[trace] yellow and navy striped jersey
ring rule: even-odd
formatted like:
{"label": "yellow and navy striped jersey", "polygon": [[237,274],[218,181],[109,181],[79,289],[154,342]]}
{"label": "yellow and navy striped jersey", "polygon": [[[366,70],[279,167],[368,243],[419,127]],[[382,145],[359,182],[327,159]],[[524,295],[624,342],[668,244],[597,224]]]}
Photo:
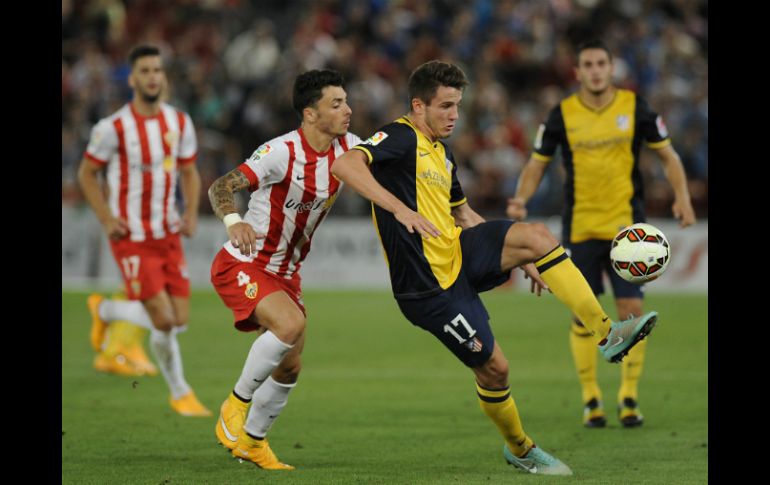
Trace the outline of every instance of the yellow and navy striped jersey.
{"label": "yellow and navy striped jersey", "polygon": [[391,213],[372,203],[373,219],[383,246],[388,264],[394,296],[398,299],[415,299],[430,296],[450,287],[458,276],[462,263],[460,240],[461,228],[455,225],[451,209],[465,203],[466,199],[456,175],[457,168],[449,148],[441,141],[432,142],[413,125],[408,117],[404,116],[385,126],[361,144],[353,148],[363,151],[367,156],[373,176],[384,187],[411,209],[417,212],[434,224],[441,232],[440,236],[424,240],[417,231],[411,234]]}
{"label": "yellow and navy striped jersey", "polygon": [[650,109],[646,101],[629,90],[617,89],[613,100],[606,106],[597,110],[585,105],[576,93],[566,98],[551,111],[545,124],[541,125],[535,140],[533,158],[547,163],[553,158],[556,148],[560,146],[566,171],[565,192],[565,206],[563,216],[563,241],[576,243],[591,239],[610,240],[622,228],[635,222],[644,222],[644,198],[639,162],[639,155],[642,142],[655,149],[671,144],[663,119]]}

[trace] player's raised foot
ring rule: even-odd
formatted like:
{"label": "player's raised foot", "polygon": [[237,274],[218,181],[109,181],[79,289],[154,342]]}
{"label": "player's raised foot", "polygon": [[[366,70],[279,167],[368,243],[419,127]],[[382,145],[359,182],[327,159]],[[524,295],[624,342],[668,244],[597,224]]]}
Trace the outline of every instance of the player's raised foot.
{"label": "player's raised foot", "polygon": [[242,460],[249,461],[266,470],[294,470],[295,467],[280,462],[270,447],[267,439],[263,439],[259,440],[250,436],[243,431],[239,436],[235,447],[231,452],[233,456]]}
{"label": "player's raised foot", "polygon": [[607,422],[605,413],[603,407],[602,401],[595,398],[593,398],[585,404],[583,414],[583,423],[585,427],[592,428],[601,428],[605,427]]}
{"label": "player's raised foot", "polygon": [[250,403],[243,402],[239,399],[231,392],[228,397],[221,406],[219,417],[215,426],[215,433],[219,443],[231,450],[235,448],[246,418]]}
{"label": "player's raised foot", "polygon": [[101,352],[104,343],[107,326],[107,323],[99,316],[99,307],[104,298],[102,295],[94,293],[87,298],[87,306],[91,316],[91,325],[90,338],[93,349],[97,352]]}
{"label": "player's raised foot", "polygon": [[535,445],[522,457],[516,457],[510,450],[507,445],[504,445],[503,450],[504,457],[507,462],[517,468],[529,473],[549,475],[572,475],[571,469],[561,461]]}
{"label": "player's raised foot", "polygon": [[614,363],[621,362],[631,349],[635,345],[649,334],[652,330],[656,323],[658,316],[657,312],[653,311],[639,317],[635,317],[631,316],[629,319],[618,322],[613,322],[610,327],[610,332],[599,347],[600,352],[607,361]]}
{"label": "player's raised foot", "polygon": [[621,423],[625,428],[631,428],[641,426],[643,422],[643,417],[639,409],[638,402],[634,399],[629,397],[625,397],[618,407],[618,416]]}
{"label": "player's raised foot", "polygon": [[97,355],[94,360],[93,365],[96,370],[101,372],[114,374],[124,376],[141,376],[145,373],[135,367],[121,354],[107,355],[103,352]]}
{"label": "player's raised foot", "polygon": [[180,399],[169,398],[170,405],[174,411],[183,416],[194,417],[205,417],[213,415],[210,410],[209,410],[198,400],[193,391],[190,392],[179,398]]}

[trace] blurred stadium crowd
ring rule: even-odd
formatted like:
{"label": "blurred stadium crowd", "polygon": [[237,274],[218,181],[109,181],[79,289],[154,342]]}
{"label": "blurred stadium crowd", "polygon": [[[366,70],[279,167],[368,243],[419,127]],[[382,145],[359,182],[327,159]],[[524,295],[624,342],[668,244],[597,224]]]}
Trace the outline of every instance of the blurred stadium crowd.
{"label": "blurred stadium crowd", "polygon": [[[640,92],[665,119],[676,150],[683,160],[698,218],[708,217],[708,17],[706,0],[202,0],[62,0],[62,204],[85,205],[77,185],[77,169],[93,124],[129,100],[127,53],[138,42],[159,45],[165,56],[169,85],[168,102],[189,112],[198,130],[202,198],[211,182],[243,161],[260,143],[297,127],[298,120],[291,108],[291,87],[296,74],[313,68],[333,68],[344,72],[353,117],[351,131],[364,138],[408,110],[406,84],[411,69],[434,57],[460,64],[473,82],[464,95],[461,119],[450,143],[461,168],[460,178],[471,205],[485,217],[503,217],[506,198],[512,196],[523,164],[527,161],[536,129],[557,102],[575,89],[573,46],[589,37],[604,39],[616,57],[616,85]],[[653,153],[644,149],[641,162],[646,185],[648,216],[669,217],[673,194]],[[560,213],[563,172],[561,163],[552,163],[530,207],[530,216],[548,216]],[[332,215],[368,215],[370,206],[352,191],[344,191]],[[200,212],[211,213],[210,205],[203,199]]]}

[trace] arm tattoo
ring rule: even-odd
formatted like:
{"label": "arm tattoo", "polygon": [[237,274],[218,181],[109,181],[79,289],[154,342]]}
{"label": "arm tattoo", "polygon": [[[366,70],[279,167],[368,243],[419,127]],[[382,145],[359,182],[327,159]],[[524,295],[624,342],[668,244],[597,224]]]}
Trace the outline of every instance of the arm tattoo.
{"label": "arm tattoo", "polygon": [[251,185],[246,177],[239,169],[235,169],[218,179],[209,187],[208,194],[210,202],[215,214],[221,219],[226,215],[230,213],[238,213],[235,203],[234,193],[247,188]]}

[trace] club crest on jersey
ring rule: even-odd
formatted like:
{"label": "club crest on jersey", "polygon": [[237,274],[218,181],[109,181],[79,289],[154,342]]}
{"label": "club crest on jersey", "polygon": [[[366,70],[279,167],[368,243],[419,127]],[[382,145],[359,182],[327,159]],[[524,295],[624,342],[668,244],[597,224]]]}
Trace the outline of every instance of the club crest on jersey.
{"label": "club crest on jersey", "polygon": [[375,146],[382,142],[384,139],[388,137],[388,136],[389,135],[384,132],[380,131],[381,132],[377,132],[362,143],[362,144],[366,144],[370,145]]}
{"label": "club crest on jersey", "polygon": [[179,139],[179,133],[175,131],[167,131],[164,135],[163,137],[165,142],[169,147],[173,149],[173,148],[177,143]]}
{"label": "club crest on jersey", "polygon": [[141,292],[141,284],[139,280],[137,279],[133,279],[130,281],[130,285],[133,293],[138,296]]}
{"label": "club crest on jersey", "polygon": [[619,130],[625,131],[628,130],[630,125],[629,120],[629,116],[627,115],[618,115],[616,118],[616,124]]}
{"label": "club crest on jersey", "polygon": [[263,144],[257,148],[250,158],[251,160],[255,161],[259,160],[263,157],[270,153],[274,149],[268,144]]}
{"label": "club crest on jersey", "polygon": [[464,344],[467,348],[473,352],[480,352],[483,347],[483,343],[477,338],[479,337],[473,337],[473,338],[465,342]]}
{"label": "club crest on jersey", "polygon": [[656,119],[656,125],[659,135],[663,138],[664,138],[668,137],[668,133],[667,128],[662,118],[662,116],[658,115]]}
{"label": "club crest on jersey", "polygon": [[258,291],[258,285],[255,281],[251,283],[247,284],[245,291],[245,296],[250,299],[255,299],[257,295]]}

